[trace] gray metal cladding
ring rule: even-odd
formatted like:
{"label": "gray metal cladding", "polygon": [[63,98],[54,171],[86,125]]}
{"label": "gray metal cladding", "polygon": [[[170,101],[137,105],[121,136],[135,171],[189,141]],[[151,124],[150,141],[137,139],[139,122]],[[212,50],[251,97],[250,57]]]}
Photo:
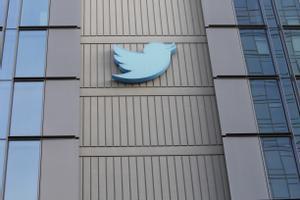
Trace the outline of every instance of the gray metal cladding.
{"label": "gray metal cladding", "polygon": [[82,16],[82,34],[86,36],[89,35],[169,35],[204,35],[205,31],[202,17],[201,2],[200,0],[100,0],[83,0],[81,7],[83,15]]}
{"label": "gray metal cladding", "polygon": [[164,145],[207,145],[222,144],[221,140],[221,136],[217,114],[215,96],[120,96],[122,97],[115,96],[113,97],[84,97],[81,99],[82,115],[82,128],[81,145],[86,146],[141,146]]}
{"label": "gray metal cladding", "polygon": [[[163,75],[157,79],[143,84],[135,85],[133,86],[149,87],[153,87],[161,86],[165,87],[182,86],[213,86],[213,82],[211,72],[207,43],[201,40],[196,40],[196,42],[190,43],[186,42],[177,44],[177,52],[173,57],[171,65],[168,71]],[[118,73],[118,69],[116,68],[112,58],[113,54],[112,50],[113,44],[82,44],[82,50],[83,56],[82,63],[83,61],[81,72],[81,87],[124,87],[124,84],[113,82],[111,78],[111,73]],[[119,45],[133,51],[142,51],[144,47],[144,44],[121,44]]]}
{"label": "gray metal cladding", "polygon": [[[211,200],[225,200],[230,198],[222,141],[207,42],[203,20],[200,0],[81,0],[82,22],[82,34],[81,41],[82,47],[81,90],[81,145],[80,149],[81,163],[81,200],[108,200],[112,199],[129,200]],[[141,84],[126,85],[112,81],[111,75],[119,72],[112,59],[113,54],[112,47],[116,44],[133,51],[142,51],[146,43],[155,41],[160,42],[176,42],[178,52],[173,56],[171,65],[167,72],[153,81]]]}
{"label": "gray metal cladding", "polygon": [[154,200],[201,200],[214,199],[225,200],[230,199],[227,182],[224,157],[219,155],[213,156],[158,156],[142,157],[138,156],[132,157],[86,157],[82,158],[81,163],[82,193],[83,199],[96,200],[104,200],[108,199],[123,200],[143,199]]}

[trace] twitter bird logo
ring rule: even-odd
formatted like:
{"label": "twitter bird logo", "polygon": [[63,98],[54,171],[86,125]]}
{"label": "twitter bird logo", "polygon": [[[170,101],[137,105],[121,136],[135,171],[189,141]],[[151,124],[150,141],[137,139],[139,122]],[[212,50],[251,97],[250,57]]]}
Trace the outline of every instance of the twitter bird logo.
{"label": "twitter bird logo", "polygon": [[169,66],[171,61],[171,57],[176,51],[176,47],[175,43],[171,44],[155,43],[150,43],[145,46],[143,53],[133,52],[127,50],[116,46],[114,48],[114,60],[123,74],[113,74],[112,76],[113,80],[122,82],[127,83],[139,83],[144,82],[155,79],[161,75],[167,70]]}

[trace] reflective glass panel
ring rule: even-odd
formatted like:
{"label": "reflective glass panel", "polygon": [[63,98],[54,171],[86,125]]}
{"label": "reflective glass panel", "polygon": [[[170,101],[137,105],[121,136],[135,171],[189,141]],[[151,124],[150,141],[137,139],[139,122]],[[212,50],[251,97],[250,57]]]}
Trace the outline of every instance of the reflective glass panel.
{"label": "reflective glass panel", "polygon": [[0,139],[6,138],[7,133],[8,129],[9,117],[10,106],[11,92],[11,82],[6,82],[0,81]]}
{"label": "reflective glass panel", "polygon": [[14,136],[27,135],[40,135],[41,133],[42,110],[43,106],[43,82],[18,82],[15,83],[13,99],[12,117],[10,135]]}
{"label": "reflective glass panel", "polygon": [[0,27],[3,26],[5,13],[5,0],[0,0]]}
{"label": "reflective glass panel", "polygon": [[300,114],[295,95],[294,90],[292,83],[290,79],[282,79],[282,82],[285,99],[286,99],[287,107],[289,115],[289,119],[290,119],[293,131],[293,134],[296,135],[300,136]]}
{"label": "reflective glass panel", "polygon": [[270,187],[273,198],[278,198],[282,199],[289,198],[300,198],[300,182],[299,175],[293,150],[290,139],[288,138],[263,138],[262,143],[264,154],[267,171],[270,185]]}
{"label": "reflective glass panel", "polygon": [[239,24],[263,24],[263,20],[261,11],[260,7],[259,2],[258,0],[234,0],[235,7],[237,18]]}
{"label": "reflective glass panel", "polygon": [[4,140],[0,140],[0,194],[2,198],[3,186],[3,176],[4,168],[5,152],[5,142]]}
{"label": "reflective glass panel", "polygon": [[250,75],[271,75],[275,74],[275,72],[271,54],[268,42],[265,31],[263,30],[240,30],[240,32],[242,43],[244,54],[246,61],[247,68]]}
{"label": "reflective glass panel", "polygon": [[300,9],[299,0],[275,0],[277,9],[280,17],[281,24],[284,25],[300,25]]}
{"label": "reflective glass panel", "polygon": [[21,31],[19,34],[19,42],[17,58],[16,73],[16,77],[40,77],[44,76],[46,57],[46,31]]}
{"label": "reflective glass panel", "polygon": [[38,188],[38,184],[40,152],[40,141],[15,141],[9,143],[9,147],[7,168],[7,172],[5,190],[5,200],[37,200]]}
{"label": "reflective glass panel", "polygon": [[300,31],[295,30],[293,31],[286,31],[285,34],[285,40],[289,55],[289,58],[293,69],[293,73],[297,75],[300,75]]}
{"label": "reflective glass panel", "polygon": [[4,44],[3,53],[3,57],[2,62],[0,66],[0,80],[11,80],[13,75],[14,67],[14,63],[16,51],[15,53],[16,46],[17,32],[18,31],[12,30],[6,30],[6,34]]}
{"label": "reflective glass panel", "polygon": [[284,133],[288,132],[288,128],[282,102],[279,91],[278,85],[276,80],[253,80],[249,83],[251,83],[252,98],[253,98],[256,116],[260,133]]}
{"label": "reflective glass panel", "polygon": [[49,5],[48,0],[23,0],[22,8],[21,25],[24,26],[38,26],[47,25],[48,23],[48,3]]}
{"label": "reflective glass panel", "polygon": [[9,9],[7,21],[7,28],[14,28],[18,27],[19,23],[19,15],[21,7],[21,0],[10,0],[9,3]]}

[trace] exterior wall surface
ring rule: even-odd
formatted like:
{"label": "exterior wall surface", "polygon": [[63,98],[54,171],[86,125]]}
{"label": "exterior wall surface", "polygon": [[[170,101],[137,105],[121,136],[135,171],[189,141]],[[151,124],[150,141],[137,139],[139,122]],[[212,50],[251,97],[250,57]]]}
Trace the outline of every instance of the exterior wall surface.
{"label": "exterior wall surface", "polygon": [[[199,200],[221,200],[230,199],[229,188],[222,141],[207,42],[202,12],[201,1],[196,0],[81,0],[82,26],[81,112],[81,142],[80,146],[81,168],[81,200],[111,199],[130,200],[140,199]],[[118,72],[113,60],[112,46],[117,44],[133,51],[141,51],[146,43],[154,41],[163,42],[176,42],[178,52],[172,57],[172,64],[166,73],[153,81],[141,84],[127,85],[111,81],[111,75]]]}

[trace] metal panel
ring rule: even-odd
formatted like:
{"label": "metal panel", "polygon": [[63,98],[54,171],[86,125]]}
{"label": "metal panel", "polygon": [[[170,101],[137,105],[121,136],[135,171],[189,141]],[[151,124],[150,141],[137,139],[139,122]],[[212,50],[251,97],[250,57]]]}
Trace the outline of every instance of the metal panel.
{"label": "metal panel", "polygon": [[203,14],[204,16],[205,26],[216,25],[233,25],[237,24],[236,21],[233,3],[233,0],[202,0]]}
{"label": "metal panel", "polygon": [[[198,145],[221,144],[221,137],[214,96],[125,96],[117,97],[84,97],[81,99],[82,107],[82,126],[84,133],[81,139],[83,146],[113,146],[168,145]],[[133,120],[128,120],[129,117]]]}
{"label": "metal panel", "polygon": [[50,9],[50,20],[49,24],[52,26],[75,26],[80,27],[80,0],[51,0]]}
{"label": "metal panel", "polygon": [[79,77],[81,60],[80,61],[81,56],[80,47],[80,30],[76,29],[54,29],[49,31],[48,45],[47,62],[47,66],[46,75],[49,77],[58,77],[56,76],[64,77],[68,76]]}
{"label": "metal panel", "polygon": [[217,156],[169,156],[133,157],[129,156],[121,157],[81,157],[82,169],[81,167],[83,189],[82,194],[82,199],[101,200],[111,199],[122,200],[140,199],[198,200],[204,200],[213,199],[226,200],[230,198],[227,188],[226,174],[225,167],[224,156],[215,155]]}
{"label": "metal panel", "polygon": [[42,158],[41,169],[40,192],[40,199],[43,200],[63,199],[66,200],[79,200],[79,184],[80,182],[79,177],[80,175],[78,153],[78,140],[74,139],[65,140],[44,140],[42,143]]}
{"label": "metal panel", "polygon": [[217,76],[228,75],[232,76],[237,75],[246,75],[247,72],[245,60],[243,56],[243,52],[239,33],[238,29],[224,28],[207,28],[207,34],[209,49],[211,60],[213,75],[215,77]]}
{"label": "metal panel", "polygon": [[46,135],[79,135],[79,111],[80,107],[79,98],[79,81],[75,80],[65,81],[50,81],[46,81],[45,98],[44,119],[43,134]]}
{"label": "metal panel", "polygon": [[242,200],[265,199],[270,199],[268,192],[267,178],[265,172],[263,162],[262,152],[261,151],[259,138],[255,137],[228,137],[224,139],[224,147],[225,151],[227,168],[228,172],[231,195],[233,200],[237,200],[244,199]]}
{"label": "metal panel", "polygon": [[222,134],[225,135],[227,134],[258,133],[254,109],[252,102],[250,90],[248,81],[241,79],[215,79],[215,87],[216,91],[218,108],[219,112]]}
{"label": "metal panel", "polygon": [[[163,87],[184,86],[213,86],[207,45],[205,42],[200,43],[196,42],[194,43],[183,43],[177,44],[178,49],[177,52],[173,57],[171,66],[166,73],[153,81],[142,84],[135,84],[136,87],[155,87],[159,86]],[[113,61],[112,56],[112,48],[113,44],[83,44],[83,61],[81,77],[81,87],[105,87],[109,88],[114,87],[125,87],[126,85],[112,81],[112,73],[118,73],[118,70]],[[144,44],[123,44],[123,46],[133,51],[139,50],[139,51],[143,50]]]}
{"label": "metal panel", "polygon": [[[205,33],[204,24],[202,18],[201,4],[199,0],[180,0],[176,1],[168,0],[104,0],[100,1],[92,0],[82,1],[82,14],[83,30],[82,28],[83,35],[204,35]],[[54,2],[58,2],[61,0],[54,0]],[[65,3],[71,5],[74,3]],[[57,24],[58,22],[59,17],[57,17]],[[74,0],[64,1],[67,2]]]}

